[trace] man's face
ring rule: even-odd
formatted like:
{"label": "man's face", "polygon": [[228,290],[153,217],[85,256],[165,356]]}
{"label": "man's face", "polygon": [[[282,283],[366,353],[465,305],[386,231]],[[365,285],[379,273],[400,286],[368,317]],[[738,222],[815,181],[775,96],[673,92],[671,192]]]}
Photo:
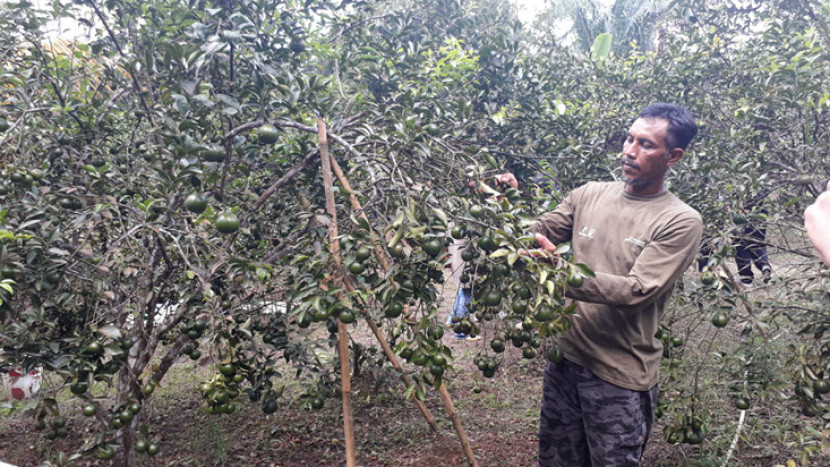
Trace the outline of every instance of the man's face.
{"label": "man's face", "polygon": [[622,170],[622,178],[626,185],[626,190],[633,193],[646,195],[657,194],[663,191],[663,183],[665,175],[669,167],[682,157],[683,150],[679,148],[667,148],[667,141],[668,121],[663,119],[637,119],[632,125],[624,142],[621,160]]}

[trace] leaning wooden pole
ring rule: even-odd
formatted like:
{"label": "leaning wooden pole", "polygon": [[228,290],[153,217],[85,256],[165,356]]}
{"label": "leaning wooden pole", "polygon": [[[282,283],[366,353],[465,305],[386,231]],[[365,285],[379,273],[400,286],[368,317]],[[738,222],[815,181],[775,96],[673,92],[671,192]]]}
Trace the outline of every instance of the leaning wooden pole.
{"label": "leaning wooden pole", "polygon": [[[351,381],[349,347],[349,338],[346,325],[338,320],[338,330],[339,352],[341,372],[341,387],[346,458],[346,467],[356,467],[356,457],[353,426],[353,415],[351,403]],[[337,226],[337,221],[334,195],[332,191],[333,183],[331,160],[328,149],[328,140],[325,125],[321,118],[317,121],[318,135],[318,142],[321,154],[326,206],[327,211],[331,218],[331,227],[329,231],[329,238],[330,250],[338,276],[343,277],[342,266],[339,251],[339,244]]]}
{"label": "leaning wooden pole", "polygon": [[479,465],[476,460],[470,444],[465,433],[459,417],[456,411],[450,395],[443,382],[442,382],[439,388],[439,393],[445,406],[448,416],[451,420],[460,440],[464,452],[471,466],[478,467]]}
{"label": "leaning wooden pole", "polygon": [[[390,362],[395,370],[399,372],[401,379],[406,386],[410,386],[410,380],[399,363],[388,342],[381,332],[374,320],[367,316],[365,316],[366,321],[382,348],[387,358]],[[330,157],[331,163],[334,173],[345,190],[350,193],[350,202],[354,211],[359,213],[359,216],[369,224],[369,220],[364,211],[359,201],[352,191],[351,185],[334,157]],[[433,431],[438,431],[437,424],[429,412],[425,404],[413,396],[413,400],[420,411]],[[389,268],[389,265],[381,247],[376,244],[375,252],[382,269],[385,273]],[[346,287],[350,292],[354,292],[354,287],[346,280]],[[370,227],[370,232],[373,232]]]}
{"label": "leaning wooden pole", "polygon": [[[370,232],[374,233],[372,228],[371,230],[371,223],[368,217],[363,210],[362,206],[354,193],[350,184],[344,173],[337,162],[335,158],[331,157],[332,168],[342,186],[349,194],[349,198],[352,208],[370,227]],[[374,248],[375,254],[381,267],[385,272],[390,268],[382,247],[377,243]]]}
{"label": "leaning wooden pole", "polygon": [[[390,346],[377,325],[372,319],[367,317],[366,321],[382,348],[387,358],[390,362],[395,370],[400,374],[401,379],[406,386],[410,386],[410,380],[402,368]],[[438,427],[428,410],[425,404],[420,400],[414,397],[411,397],[433,431],[438,431]]]}
{"label": "leaning wooden pole", "polygon": [[[745,289],[745,286],[739,285],[739,282],[728,266],[725,264],[721,264],[721,269],[725,274],[733,289],[737,291]],[[748,301],[745,293],[739,294],[739,298],[744,308],[749,315],[754,317],[755,315],[752,305]],[[758,331],[765,343],[769,341],[769,336],[766,330],[762,327],[758,327]]]}
{"label": "leaning wooden pole", "polygon": [[[478,467],[478,463],[475,457],[470,444],[454,406],[451,396],[442,381],[439,391],[441,397],[448,415],[458,436],[464,452],[471,466]],[[368,218],[363,211],[362,207],[354,194],[348,181],[334,158],[330,158],[332,166],[341,184],[350,194],[350,201],[353,209],[358,212],[361,217],[368,222]],[[376,325],[371,319],[366,319],[384,350],[391,363],[396,370],[403,372],[388,344],[380,332]],[[377,246],[375,250],[379,260],[383,272],[387,272],[389,266],[381,248]],[[421,409],[422,403],[415,398],[417,404],[429,422],[431,419],[425,407]],[[434,422],[429,423],[432,426]]]}

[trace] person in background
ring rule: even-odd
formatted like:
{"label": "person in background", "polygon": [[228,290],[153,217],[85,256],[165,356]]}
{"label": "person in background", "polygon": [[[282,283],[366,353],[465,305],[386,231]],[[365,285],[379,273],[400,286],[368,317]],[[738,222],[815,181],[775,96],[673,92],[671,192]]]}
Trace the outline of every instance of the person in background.
{"label": "person in background", "polygon": [[[471,288],[467,287],[461,282],[461,277],[466,263],[461,259],[461,252],[466,243],[466,239],[453,239],[453,244],[447,249],[451,255],[451,268],[453,280],[457,285],[457,292],[453,307],[449,316],[446,322],[447,326],[451,327],[459,320],[470,317],[469,307],[471,300]],[[509,177],[505,175],[498,175],[490,180],[495,186],[503,183],[517,189],[518,183],[511,173]],[[474,336],[467,334],[455,332],[452,338],[474,341],[482,338],[477,335]],[[470,188],[476,188],[476,182],[471,182]]]}
{"label": "person in background", "polygon": [[830,182],[828,181],[826,190],[817,197],[816,201],[805,210],[804,217],[804,225],[810,240],[818,252],[819,256],[826,266],[830,267]]}
{"label": "person in background", "polygon": [[[463,273],[465,263],[461,258],[461,252],[466,242],[463,240],[453,239],[453,244],[448,249],[451,256],[451,269],[453,281],[457,286],[457,291],[455,300],[450,314],[446,322],[447,326],[452,327],[460,320],[470,317],[469,306],[471,302],[471,289],[463,284],[460,279]],[[453,338],[474,341],[480,339],[480,336],[473,336],[455,331]]]}
{"label": "person in background", "polygon": [[[739,283],[746,288],[751,288],[754,282],[753,265],[761,272],[763,284],[770,282],[772,270],[768,255],[766,239],[766,232],[761,215],[766,215],[766,211],[761,204],[767,193],[763,193],[745,205],[744,211],[740,211],[733,216],[733,221],[737,224],[735,232],[730,235],[730,243],[735,249],[735,259],[738,270]],[[706,234],[700,244],[697,266],[699,273],[714,266],[710,264],[713,251],[720,248],[717,234],[724,228],[718,222],[712,229],[712,233]],[[748,216],[743,212],[749,212]]]}
{"label": "person in background", "polygon": [[738,233],[735,238],[736,255],[735,259],[738,270],[739,280],[744,287],[753,287],[754,275],[752,269],[752,264],[761,272],[763,284],[767,284],[770,280],[772,271],[767,252],[766,235],[766,229],[763,225],[763,220],[757,217],[767,214],[762,204],[767,193],[763,193],[745,205],[746,210],[749,214],[749,219],[740,225]]}

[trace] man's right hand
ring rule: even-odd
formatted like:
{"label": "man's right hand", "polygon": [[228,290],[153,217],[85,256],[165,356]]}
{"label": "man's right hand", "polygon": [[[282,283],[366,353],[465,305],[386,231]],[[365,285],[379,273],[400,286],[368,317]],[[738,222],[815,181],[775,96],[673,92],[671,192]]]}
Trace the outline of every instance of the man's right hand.
{"label": "man's right hand", "polygon": [[507,173],[500,174],[495,176],[495,180],[496,184],[506,184],[510,186],[515,189],[518,189],[518,181],[513,173]]}
{"label": "man's right hand", "polygon": [[519,254],[522,256],[546,259],[558,259],[558,255],[555,255],[556,247],[548,238],[541,234],[535,234],[535,239],[540,248],[527,250],[521,250]]}

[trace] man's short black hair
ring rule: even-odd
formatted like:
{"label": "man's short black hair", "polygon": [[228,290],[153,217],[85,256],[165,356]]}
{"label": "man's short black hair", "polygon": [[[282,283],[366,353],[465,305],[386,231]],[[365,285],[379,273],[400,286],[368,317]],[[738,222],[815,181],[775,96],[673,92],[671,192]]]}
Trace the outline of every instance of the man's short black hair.
{"label": "man's short black hair", "polygon": [[697,126],[692,115],[685,107],[675,104],[658,102],[649,105],[641,111],[639,118],[646,119],[664,119],[668,121],[668,126],[667,145],[669,150],[676,148],[680,148],[685,150],[687,146],[697,133]]}

